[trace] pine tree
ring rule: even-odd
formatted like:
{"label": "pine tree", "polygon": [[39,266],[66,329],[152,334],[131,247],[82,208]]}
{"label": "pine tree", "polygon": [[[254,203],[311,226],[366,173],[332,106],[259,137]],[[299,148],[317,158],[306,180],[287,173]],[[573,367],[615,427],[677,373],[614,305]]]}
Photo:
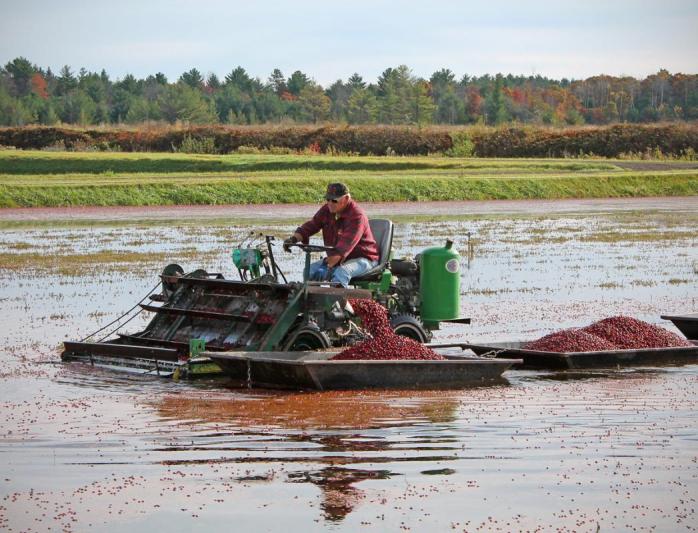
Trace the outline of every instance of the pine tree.
{"label": "pine tree", "polygon": [[203,78],[201,74],[196,68],[192,68],[190,71],[183,73],[180,77],[178,81],[185,84],[194,89],[202,89],[204,82]]}
{"label": "pine tree", "polygon": [[287,81],[287,87],[289,92],[295,96],[299,96],[302,90],[311,81],[305,74],[298,70],[296,70]]}
{"label": "pine tree", "polygon": [[273,70],[268,80],[269,84],[278,97],[288,90],[287,89],[286,81],[282,71],[277,68]]}
{"label": "pine tree", "polygon": [[23,97],[29,94],[32,90],[31,81],[33,76],[38,69],[33,65],[24,57],[18,57],[5,65],[5,69],[10,76],[13,82],[15,90],[15,96]]}
{"label": "pine tree", "polygon": [[56,79],[56,88],[55,95],[60,96],[65,95],[77,87],[77,80],[73,74],[69,66],[65,64],[60,71],[59,75]]}
{"label": "pine tree", "polygon": [[358,73],[354,73],[347,81],[347,85],[352,91],[356,89],[362,89],[366,88],[366,84],[363,79]]}

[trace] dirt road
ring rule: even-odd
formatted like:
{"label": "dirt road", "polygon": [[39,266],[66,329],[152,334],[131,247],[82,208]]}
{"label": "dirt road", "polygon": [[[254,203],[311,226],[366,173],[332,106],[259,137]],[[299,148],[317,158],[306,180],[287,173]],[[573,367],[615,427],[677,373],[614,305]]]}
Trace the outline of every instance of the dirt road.
{"label": "dirt road", "polygon": [[[403,215],[453,215],[486,214],[566,213],[598,211],[603,212],[647,210],[698,210],[698,197],[661,197],[655,198],[579,199],[547,200],[504,200],[482,201],[361,203],[370,216]],[[283,219],[302,218],[312,214],[319,204],[256,204],[252,205],[220,205],[216,206],[198,205],[170,206],[80,207],[56,208],[18,208],[0,209],[0,221],[20,221],[121,220],[187,220],[213,218],[263,219]]]}

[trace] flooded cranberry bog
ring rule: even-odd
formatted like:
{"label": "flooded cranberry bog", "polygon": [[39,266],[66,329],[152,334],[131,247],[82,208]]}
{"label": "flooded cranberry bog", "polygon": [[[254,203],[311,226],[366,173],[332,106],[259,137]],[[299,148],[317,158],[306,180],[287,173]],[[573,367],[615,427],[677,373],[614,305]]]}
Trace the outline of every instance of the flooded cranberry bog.
{"label": "flooded cranberry bog", "polygon": [[[308,531],[480,530],[649,531],[695,530],[698,487],[698,365],[567,372],[517,370],[505,372],[505,383],[463,390],[292,392],[236,389],[221,381],[174,381],[58,363],[63,340],[83,337],[121,315],[154,287],[163,266],[173,262],[234,277],[229,248],[254,231],[286,236],[303,215],[270,208],[261,218],[230,208],[196,217],[132,211],[128,216],[5,218],[0,219],[0,306],[3,318],[0,377],[0,529],[8,531],[143,531],[157,528],[178,531],[222,529]],[[622,314],[678,331],[659,315],[698,311],[698,200],[684,197],[648,205],[640,201],[583,203],[525,202],[516,210],[435,207],[412,216],[409,206],[393,205],[396,256],[409,255],[451,237],[463,258],[462,315],[472,317],[472,325],[445,325],[435,336],[435,342],[531,340],[558,330]],[[289,278],[300,278],[303,257],[279,251],[277,259]],[[135,332],[149,319],[143,314],[124,327]]]}

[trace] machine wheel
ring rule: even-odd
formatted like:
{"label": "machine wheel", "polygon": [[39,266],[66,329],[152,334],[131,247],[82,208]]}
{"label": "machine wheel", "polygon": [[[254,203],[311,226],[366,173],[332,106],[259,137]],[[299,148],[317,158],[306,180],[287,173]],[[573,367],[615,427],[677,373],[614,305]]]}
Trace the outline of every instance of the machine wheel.
{"label": "machine wheel", "polygon": [[407,337],[422,343],[427,343],[431,338],[431,333],[427,331],[419,318],[410,314],[398,314],[390,318],[390,324],[395,334]]}
{"label": "machine wheel", "polygon": [[316,327],[308,326],[304,326],[290,334],[288,341],[284,344],[283,351],[305,351],[320,350],[329,348],[331,343],[326,334]]}

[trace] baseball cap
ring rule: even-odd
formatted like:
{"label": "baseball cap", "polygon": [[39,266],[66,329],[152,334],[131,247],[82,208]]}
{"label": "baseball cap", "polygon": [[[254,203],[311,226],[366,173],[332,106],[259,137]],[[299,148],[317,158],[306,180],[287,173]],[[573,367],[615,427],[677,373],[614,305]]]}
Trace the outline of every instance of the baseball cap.
{"label": "baseball cap", "polygon": [[324,199],[331,200],[335,200],[349,194],[349,190],[347,186],[343,183],[332,183],[328,185],[326,194]]}

